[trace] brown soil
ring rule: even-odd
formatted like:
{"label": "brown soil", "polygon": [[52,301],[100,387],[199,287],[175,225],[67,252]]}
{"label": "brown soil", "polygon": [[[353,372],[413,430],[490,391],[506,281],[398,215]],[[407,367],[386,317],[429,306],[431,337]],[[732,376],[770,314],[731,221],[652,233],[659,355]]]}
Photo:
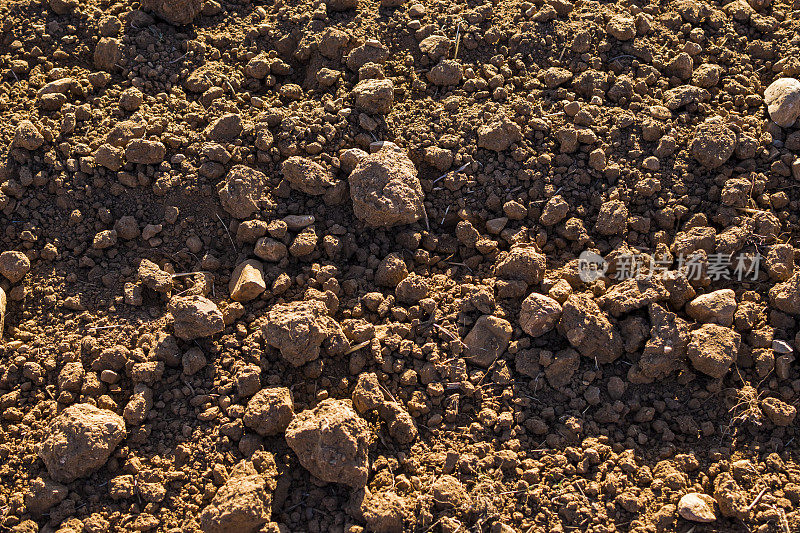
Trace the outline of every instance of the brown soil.
{"label": "brown soil", "polygon": [[[797,4],[783,0],[604,2],[581,0],[336,0],[253,2],[246,0],[9,0],[0,2],[0,328],[0,531],[395,532],[800,532],[800,442],[796,409],[800,399],[800,272],[797,268],[800,161],[800,70]],[[714,274],[721,259],[752,265],[759,253],[759,271],[741,281]],[[579,256],[588,251],[608,262],[593,278],[582,277]],[[623,279],[627,260],[635,256],[646,266],[639,278]]]}

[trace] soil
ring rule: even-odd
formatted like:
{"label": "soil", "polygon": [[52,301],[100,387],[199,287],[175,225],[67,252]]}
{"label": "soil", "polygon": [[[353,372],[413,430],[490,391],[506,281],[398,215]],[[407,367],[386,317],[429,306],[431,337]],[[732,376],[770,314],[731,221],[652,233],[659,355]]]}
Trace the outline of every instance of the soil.
{"label": "soil", "polygon": [[800,233],[800,70],[797,4],[784,0],[601,2],[586,0],[275,0],[18,0],[0,2],[0,521],[1,531],[336,532],[800,532],[800,366],[793,352],[800,350]]}

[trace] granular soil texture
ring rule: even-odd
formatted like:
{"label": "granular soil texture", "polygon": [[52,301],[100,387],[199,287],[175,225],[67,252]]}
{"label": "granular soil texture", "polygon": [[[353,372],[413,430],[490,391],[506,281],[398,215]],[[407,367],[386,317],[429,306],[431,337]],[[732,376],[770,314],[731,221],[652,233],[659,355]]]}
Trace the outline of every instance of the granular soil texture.
{"label": "granular soil texture", "polygon": [[0,530],[22,532],[493,532],[800,532],[800,437],[795,413],[800,396],[800,269],[796,269],[800,199],[800,10],[790,1],[390,0],[6,0],[0,3],[0,318]]}

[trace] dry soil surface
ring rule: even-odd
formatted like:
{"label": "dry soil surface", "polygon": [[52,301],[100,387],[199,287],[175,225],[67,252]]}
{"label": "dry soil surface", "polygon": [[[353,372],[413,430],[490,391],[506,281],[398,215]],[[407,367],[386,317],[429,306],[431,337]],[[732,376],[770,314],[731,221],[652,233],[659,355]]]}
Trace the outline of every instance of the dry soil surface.
{"label": "dry soil surface", "polygon": [[24,532],[190,531],[215,532],[597,532],[800,532],[800,437],[795,411],[800,399],[800,287],[798,215],[800,208],[800,5],[784,0],[543,1],[481,0],[2,0],[0,9],[0,316],[0,530]]}

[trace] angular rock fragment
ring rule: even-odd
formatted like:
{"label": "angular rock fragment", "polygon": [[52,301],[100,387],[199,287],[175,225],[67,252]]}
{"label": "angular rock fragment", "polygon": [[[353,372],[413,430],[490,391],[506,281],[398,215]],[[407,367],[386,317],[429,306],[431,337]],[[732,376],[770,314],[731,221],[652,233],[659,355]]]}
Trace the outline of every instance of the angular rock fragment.
{"label": "angular rock fragment", "polygon": [[650,321],[651,325],[650,338],[646,344],[640,360],[632,367],[629,373],[629,380],[637,382],[649,382],[662,379],[680,368],[681,363],[686,357],[689,338],[689,324],[674,313],[668,311],[660,305],[654,303],[649,306]]}
{"label": "angular rock fragment", "polygon": [[766,268],[769,275],[772,280],[782,282],[790,279],[794,272],[794,256],[795,250],[793,246],[789,244],[775,244],[769,250],[766,259]]}
{"label": "angular rock fragment", "polygon": [[190,376],[194,375],[204,368],[207,364],[206,358],[202,350],[195,346],[186,351],[181,358],[182,371],[186,376]]}
{"label": "angular rock fragment", "polygon": [[222,143],[230,142],[237,138],[243,130],[243,123],[240,115],[236,113],[226,113],[218,118],[209,125],[204,132],[204,135],[211,140]]}
{"label": "angular rock fragment", "polygon": [[248,260],[239,264],[232,273],[229,284],[229,292],[232,300],[240,302],[246,302],[252,300],[257,297],[266,290],[266,283],[264,279],[263,267],[260,261],[254,260]]}
{"label": "angular rock fragment", "polygon": [[143,285],[154,291],[162,293],[168,293],[172,291],[173,287],[173,279],[170,273],[163,270],[155,263],[147,259],[142,259],[139,265],[138,272],[138,276]]}
{"label": "angular rock fragment", "polygon": [[719,82],[722,69],[719,65],[704,63],[694,70],[691,77],[691,83],[699,87],[708,88],[716,86]]}
{"label": "angular rock fragment", "polygon": [[239,398],[246,398],[252,396],[261,390],[261,370],[260,366],[253,364],[248,364],[239,368],[234,375],[234,380],[236,387]]}
{"label": "angular rock fragment", "polygon": [[353,406],[358,413],[362,415],[369,411],[379,408],[385,401],[385,397],[375,373],[365,373],[360,374],[352,395],[352,400]]}
{"label": "angular rock fragment", "polygon": [[151,388],[142,383],[137,383],[131,396],[123,411],[123,417],[126,423],[130,426],[142,425],[153,406],[153,393]]}
{"label": "angular rock fragment", "polygon": [[552,226],[560,222],[569,214],[570,206],[562,196],[556,195],[548,200],[543,209],[539,221],[546,226]]}
{"label": "angular rock fragment", "polygon": [[700,250],[710,253],[714,251],[716,235],[716,231],[713,227],[705,226],[694,227],[687,231],[679,232],[675,237],[670,249],[678,257],[682,256],[687,257],[695,251]]}
{"label": "angular rock fragment", "polygon": [[571,348],[567,348],[556,353],[544,370],[545,376],[550,386],[555,389],[559,389],[566,386],[571,382],[575,372],[579,369],[580,363],[580,354],[575,350]]}
{"label": "angular rock fragment", "polygon": [[769,295],[770,305],[781,311],[790,314],[800,314],[800,272],[795,272],[787,281],[776,284],[769,290]]}
{"label": "angular rock fragment", "polygon": [[368,449],[369,443],[369,430],[367,424],[353,409],[350,400],[325,399],[315,407],[297,414],[286,430],[286,442],[298,457],[301,464],[312,474],[323,481],[341,483],[356,488],[360,488],[366,485],[369,473]]}
{"label": "angular rock fragment", "polygon": [[118,64],[122,58],[122,54],[123,50],[122,45],[119,39],[112,37],[102,37],[95,46],[94,55],[93,54],[95,68],[106,71],[111,71],[118,67]]}
{"label": "angular rock fragment", "polygon": [[479,366],[488,367],[505,352],[512,335],[512,327],[509,322],[501,318],[490,315],[483,315],[476,322],[463,341],[466,346],[465,355],[470,362]]}
{"label": "angular rock fragment", "polygon": [[715,502],[714,498],[706,494],[698,493],[690,493],[683,495],[678,503],[678,514],[683,518],[690,521],[700,523],[709,523],[715,521],[717,518],[714,508]]}
{"label": "angular rock fragment", "polygon": [[92,248],[96,250],[102,250],[114,247],[117,242],[117,234],[116,230],[102,230],[94,236],[92,244]]}
{"label": "angular rock fragment", "polygon": [[297,257],[302,257],[307,256],[315,250],[319,238],[314,227],[312,226],[304,229],[297,235],[289,247],[288,250],[291,255]]}
{"label": "angular rock fragment", "polygon": [[17,125],[13,141],[13,145],[30,151],[38,149],[44,142],[44,138],[37,127],[29,120],[22,120]]}

